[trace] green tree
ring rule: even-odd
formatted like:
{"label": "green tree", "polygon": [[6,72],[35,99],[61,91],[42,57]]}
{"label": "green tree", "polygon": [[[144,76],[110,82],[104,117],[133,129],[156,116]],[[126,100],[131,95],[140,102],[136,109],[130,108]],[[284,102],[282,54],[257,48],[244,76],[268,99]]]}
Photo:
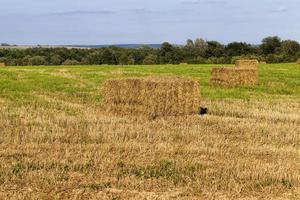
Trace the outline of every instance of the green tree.
{"label": "green tree", "polygon": [[143,62],[143,64],[147,65],[151,65],[156,64],[157,56],[154,55],[154,54],[150,54],[146,56]]}
{"label": "green tree", "polygon": [[107,48],[105,48],[102,54],[102,63],[105,64],[117,64],[116,59],[112,51],[113,50],[111,50]]}
{"label": "green tree", "polygon": [[48,64],[55,65],[61,65],[62,63],[62,58],[58,55],[52,55],[50,59],[50,63]]}
{"label": "green tree", "polygon": [[260,48],[262,52],[262,54],[266,55],[270,54],[274,54],[279,51],[280,51],[281,44],[281,40],[278,36],[275,36],[271,37],[267,37],[262,40],[262,44],[261,44]]}
{"label": "green tree", "polygon": [[170,43],[166,42],[162,44],[159,52],[160,62],[162,64],[172,64],[174,61],[174,48]]}
{"label": "green tree", "polygon": [[92,52],[88,54],[86,58],[84,59],[84,63],[94,65],[98,65],[102,64],[102,56],[101,52],[95,51],[97,52]]}
{"label": "green tree", "polygon": [[299,51],[300,53],[300,46],[298,42],[297,41],[289,40],[284,40],[286,41],[282,41],[281,46],[281,52],[286,55],[293,56],[295,56]]}
{"label": "green tree", "polygon": [[207,45],[206,56],[207,58],[212,57],[222,57],[224,54],[225,50],[224,45],[223,45],[220,43],[216,41],[208,41],[207,43],[208,47]]}
{"label": "green tree", "polygon": [[46,60],[44,56],[34,56],[30,58],[29,57],[28,63],[31,65],[44,65],[46,64]]}
{"label": "green tree", "polygon": [[231,56],[237,56],[246,55],[254,52],[254,48],[249,44],[242,42],[231,42],[233,43],[229,43],[225,48],[226,52],[226,55]]}
{"label": "green tree", "polygon": [[200,38],[197,38],[194,43],[195,49],[196,57],[204,57],[206,53],[206,52],[208,49],[208,43],[204,40]]}

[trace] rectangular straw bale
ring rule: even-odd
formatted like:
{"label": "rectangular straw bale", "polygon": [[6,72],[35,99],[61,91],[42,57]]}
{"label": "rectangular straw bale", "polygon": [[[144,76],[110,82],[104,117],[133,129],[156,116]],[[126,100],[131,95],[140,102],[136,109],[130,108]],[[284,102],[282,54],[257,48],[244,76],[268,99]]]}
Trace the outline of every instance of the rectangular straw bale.
{"label": "rectangular straw bale", "polygon": [[229,87],[244,86],[248,86],[255,85],[257,82],[257,71],[256,69],[248,68],[228,68],[222,67],[224,68],[213,68],[211,74],[211,84],[216,86]]}
{"label": "rectangular straw bale", "polygon": [[298,58],[297,63],[298,64],[300,64],[300,58]]}
{"label": "rectangular straw bale", "polygon": [[259,63],[258,60],[238,60],[235,62],[235,66],[239,68],[252,68],[257,69]]}
{"label": "rectangular straw bale", "polygon": [[0,63],[0,67],[5,67],[6,66],[5,63]]}
{"label": "rectangular straw bale", "polygon": [[160,116],[171,116],[195,114],[197,112],[199,104],[199,95],[200,95],[198,82],[192,79],[176,77],[147,77],[145,78],[133,78],[109,80],[105,81],[102,86],[103,103],[107,111],[114,114],[123,115],[143,115],[152,118]]}

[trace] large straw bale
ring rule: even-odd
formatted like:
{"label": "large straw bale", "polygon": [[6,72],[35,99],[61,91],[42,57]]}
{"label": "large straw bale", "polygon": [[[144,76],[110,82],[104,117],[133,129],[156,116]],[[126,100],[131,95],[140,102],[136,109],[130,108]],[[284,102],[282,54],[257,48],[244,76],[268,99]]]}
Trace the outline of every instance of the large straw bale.
{"label": "large straw bale", "polygon": [[197,112],[199,104],[199,85],[197,81],[188,78],[172,77],[157,77],[135,78],[120,79],[108,80],[103,83],[102,88],[103,102],[106,110],[110,113],[121,115],[132,115],[137,116],[141,115],[153,118],[160,116],[171,116],[195,114]]}
{"label": "large straw bale", "polygon": [[229,87],[244,86],[248,86],[255,85],[257,82],[257,70],[252,68],[228,68],[222,67],[224,68],[213,68],[211,74],[211,84],[216,86]]}
{"label": "large straw bale", "polygon": [[235,66],[239,68],[252,68],[257,69],[259,63],[258,60],[238,60],[235,62]]}
{"label": "large straw bale", "polygon": [[0,63],[0,67],[5,67],[6,66],[5,63]]}
{"label": "large straw bale", "polygon": [[297,64],[300,64],[300,57],[297,61]]}

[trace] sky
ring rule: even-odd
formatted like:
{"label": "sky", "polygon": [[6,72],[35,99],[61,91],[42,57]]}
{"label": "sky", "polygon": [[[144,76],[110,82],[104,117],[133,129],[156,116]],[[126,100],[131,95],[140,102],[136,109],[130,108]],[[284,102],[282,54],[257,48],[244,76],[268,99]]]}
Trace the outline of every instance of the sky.
{"label": "sky", "polygon": [[279,35],[282,39],[292,39],[300,42],[300,0],[146,0],[29,0],[0,0],[0,43],[4,43],[24,45],[46,44],[53,45],[69,45],[73,44],[88,45],[106,44],[159,43],[166,41],[176,44],[184,44],[187,39],[203,38],[209,40],[216,40],[226,43],[234,41],[242,41],[254,44],[260,43],[261,39],[267,36]]}

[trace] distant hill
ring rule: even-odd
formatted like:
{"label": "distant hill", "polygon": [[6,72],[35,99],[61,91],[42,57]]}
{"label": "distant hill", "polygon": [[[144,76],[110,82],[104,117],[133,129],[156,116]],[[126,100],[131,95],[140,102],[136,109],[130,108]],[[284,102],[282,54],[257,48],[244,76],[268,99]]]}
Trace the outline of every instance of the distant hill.
{"label": "distant hill", "polygon": [[122,48],[139,48],[143,46],[148,46],[152,48],[160,48],[161,46],[161,44],[114,44],[110,45],[68,45],[68,47],[72,47],[87,48],[102,48],[112,46],[114,46]]}
{"label": "distant hill", "polygon": [[0,45],[0,49],[19,49],[38,48],[64,48],[62,47],[69,48],[78,48],[82,49],[87,48],[87,49],[94,48],[103,48],[107,47],[114,46],[122,48],[139,48],[143,46],[147,46],[151,48],[155,48],[156,49],[161,47],[161,44],[112,44],[110,45]]}

